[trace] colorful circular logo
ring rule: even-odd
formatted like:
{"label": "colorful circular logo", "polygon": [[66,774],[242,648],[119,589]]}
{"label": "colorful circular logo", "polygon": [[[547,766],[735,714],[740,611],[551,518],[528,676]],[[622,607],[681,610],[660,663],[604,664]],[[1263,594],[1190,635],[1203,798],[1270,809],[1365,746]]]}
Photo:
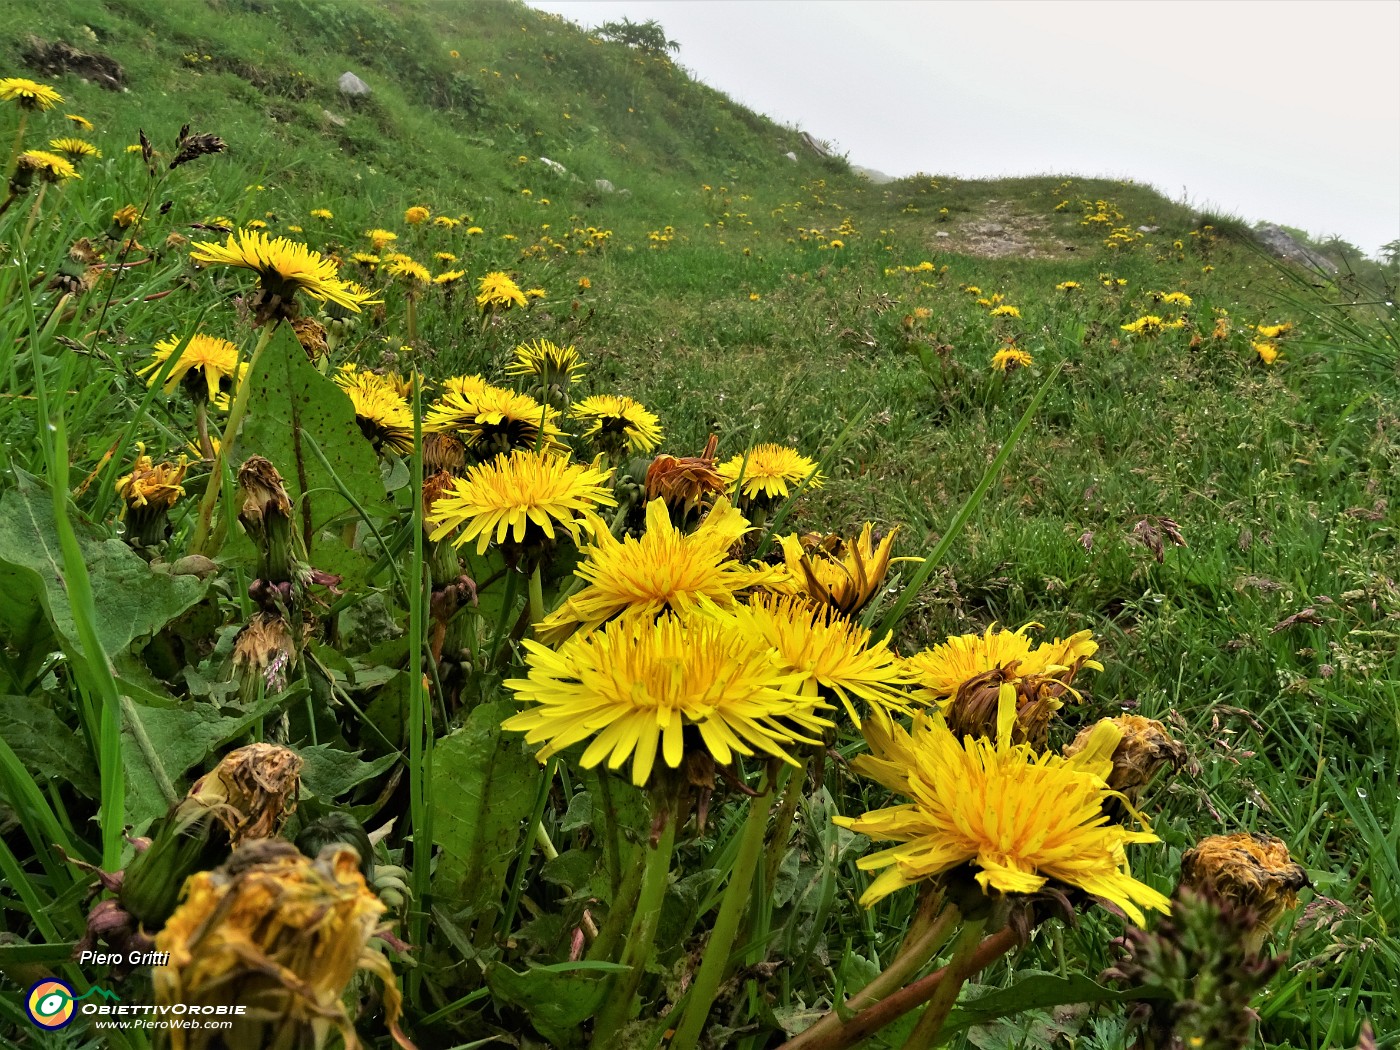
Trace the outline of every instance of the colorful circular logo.
{"label": "colorful circular logo", "polygon": [[36,983],[30,988],[25,1005],[28,1016],[35,1025],[46,1030],[55,1030],[63,1028],[70,1024],[75,1016],[74,991],[67,983],[58,980],[48,979]]}

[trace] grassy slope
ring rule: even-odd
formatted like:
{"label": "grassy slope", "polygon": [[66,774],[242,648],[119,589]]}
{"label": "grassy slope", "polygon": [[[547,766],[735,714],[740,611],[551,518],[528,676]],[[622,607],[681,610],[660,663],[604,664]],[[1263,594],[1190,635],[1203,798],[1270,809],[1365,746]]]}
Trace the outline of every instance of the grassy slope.
{"label": "grassy slope", "polygon": [[[593,362],[590,390],[627,390],[663,417],[670,451],[694,451],[716,429],[727,455],[755,440],[785,441],[819,454],[859,409],[868,412],[804,514],[809,523],[845,528],[867,518],[906,527],[906,554],[927,546],[968,493],[1050,366],[1067,365],[1009,471],[918,605],[909,644],[946,632],[1037,619],[1056,632],[1093,627],[1109,669],[1095,681],[1093,716],[1123,704],[1176,724],[1202,767],[1160,793],[1162,848],[1141,853],[1144,876],[1169,883],[1178,851],[1206,832],[1259,828],[1285,837],[1326,896],[1343,901],[1334,932],[1299,927],[1292,961],[1264,1008],[1269,1045],[1351,1045],[1360,1016],[1374,1009],[1379,1031],[1400,1029],[1393,1006],[1370,995],[1400,975],[1396,950],[1374,940],[1398,921],[1394,843],[1375,830],[1397,824],[1392,756],[1397,744],[1393,573],[1397,446],[1391,386],[1328,346],[1292,341],[1276,369],[1260,368],[1242,325],[1308,318],[1280,302],[1279,272],[1228,238],[1199,235],[1196,216],[1142,187],[1046,177],[985,183],[923,178],[874,188],[803,152],[794,133],[751,115],[663,62],[589,40],[567,25],[515,5],[221,0],[172,6],[159,0],[64,0],[27,13],[23,29],[117,55],[132,89],[121,96],[57,77],[73,108],[99,124],[106,176],[87,181],[138,193],[140,164],[120,152],[142,126],[164,147],[182,122],[226,137],[231,152],[193,169],[174,197],[171,227],[219,215],[299,226],[316,247],[361,249],[365,228],[390,227],[419,259],[449,250],[472,275],[503,266],[550,294],[510,335],[575,341]],[[429,374],[499,365],[500,346],[471,338],[460,303],[421,311]],[[1120,327],[1156,307],[1150,292],[1189,292],[1188,329],[1135,342]],[[1112,200],[1128,228],[1161,227],[1125,249],[1105,248],[1103,230],[1081,225],[1082,201]],[[1173,518],[1190,544],[1157,560],[1128,534],[1144,514]],[[390,292],[389,325],[360,335],[362,360],[400,353],[399,305]],[[120,338],[141,349],[168,332],[170,312],[133,311]],[[1005,380],[988,372],[990,355],[1012,335],[1037,363]],[[416,202],[467,220],[456,230],[404,227],[398,216]],[[98,226],[115,203],[74,192],[69,221]],[[371,99],[349,106],[333,87],[347,67],[374,86]],[[1021,319],[993,320],[966,284],[1019,306]],[[19,73],[20,19],[0,27],[5,68]],[[99,425],[74,451],[80,467],[94,463],[111,435]],[[1311,605],[1327,622],[1271,633],[1278,620]],[[957,252],[1004,238],[1012,230],[1019,246],[1006,257]],[[586,226],[612,231],[602,250],[578,249]],[[1217,309],[1230,312],[1232,335],[1212,339]],[[551,173],[537,157],[558,160],[583,181]],[[596,191],[596,177],[632,191],[627,198]],[[321,205],[336,217],[318,228],[306,213]],[[1128,280],[1121,292],[1100,286],[1102,273]],[[929,259],[932,271],[886,272]],[[1339,944],[1338,962],[1307,965]]]}

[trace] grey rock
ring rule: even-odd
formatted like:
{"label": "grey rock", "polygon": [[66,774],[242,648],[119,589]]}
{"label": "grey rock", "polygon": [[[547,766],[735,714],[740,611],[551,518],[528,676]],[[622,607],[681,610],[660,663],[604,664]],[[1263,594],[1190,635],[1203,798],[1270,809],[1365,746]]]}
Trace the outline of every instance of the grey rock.
{"label": "grey rock", "polygon": [[1262,223],[1255,230],[1255,235],[1259,242],[1271,253],[1277,257],[1329,273],[1336,273],[1339,267],[1329,259],[1297,241],[1285,230],[1274,224]]}
{"label": "grey rock", "polygon": [[338,81],[339,92],[344,95],[351,97],[367,97],[372,93],[371,88],[362,80],[352,72],[347,71],[341,75]]}
{"label": "grey rock", "polygon": [[613,193],[617,190],[614,185],[610,180],[604,179],[596,179],[594,183],[597,190],[603,193]]}

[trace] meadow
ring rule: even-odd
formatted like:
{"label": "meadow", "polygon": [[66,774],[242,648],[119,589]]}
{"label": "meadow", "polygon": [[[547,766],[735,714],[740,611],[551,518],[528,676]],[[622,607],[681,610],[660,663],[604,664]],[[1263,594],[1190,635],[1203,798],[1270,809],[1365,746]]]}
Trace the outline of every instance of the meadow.
{"label": "meadow", "polygon": [[[1393,266],[1301,270],[1264,254],[1242,220],[1193,208],[1137,183],[1052,175],[984,182],[925,174],[879,186],[688,76],[646,26],[599,37],[520,5],[217,0],[61,0],[0,27],[0,137],[10,176],[0,215],[0,1038],[21,1046],[818,1047],[1400,1047],[1400,874],[1395,507],[1400,497]],[[249,1005],[231,1033],[100,1028],[82,1006],[95,986],[127,1004]],[[171,953],[165,965],[80,962],[82,954]],[[354,99],[336,87],[349,68],[373,89]]]}

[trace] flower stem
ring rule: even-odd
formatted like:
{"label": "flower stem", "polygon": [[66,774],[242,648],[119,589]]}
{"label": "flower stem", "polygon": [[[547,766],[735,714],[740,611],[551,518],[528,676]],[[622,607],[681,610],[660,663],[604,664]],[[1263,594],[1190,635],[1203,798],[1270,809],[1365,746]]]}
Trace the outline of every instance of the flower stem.
{"label": "flower stem", "polygon": [[968,922],[961,931],[954,945],[951,959],[945,968],[947,975],[937,988],[928,1006],[904,1045],[903,1050],[928,1050],[935,1044],[964,984],[974,971],[973,960],[981,941],[986,922],[984,918]]}
{"label": "flower stem", "polygon": [[888,967],[864,988],[847,1000],[840,1011],[833,1009],[811,1027],[783,1046],[781,1050],[828,1050],[853,1044],[841,1041],[845,1031],[841,1016],[868,1008],[896,992],[935,955],[947,940],[961,918],[961,911],[954,905],[946,902],[936,917],[920,931],[916,926],[914,942],[907,940]]}
{"label": "flower stem", "polygon": [[654,798],[653,806],[660,823],[660,837],[655,847],[647,851],[637,909],[625,941],[620,962],[629,968],[627,972],[618,975],[596,1018],[590,1047],[594,1050],[608,1050],[619,1045],[619,1034],[632,1015],[632,1005],[654,951],[655,939],[665,895],[680,815],[677,799],[668,791],[664,798]]}
{"label": "flower stem", "polygon": [[[784,765],[776,774],[770,764],[762,792],[750,801],[750,808],[742,832],[737,856],[682,1017],[670,1044],[671,1050],[693,1050],[697,1044],[727,968],[741,917],[754,892],[753,880],[759,857],[763,851],[765,833],[776,796],[790,776],[792,770]],[[800,785],[801,780],[800,776],[791,779]]]}
{"label": "flower stem", "polygon": [[190,553],[208,555],[214,553],[206,550],[214,509],[221,491],[222,468],[233,448],[234,441],[248,409],[253,379],[261,357],[276,327],[275,322],[264,327],[238,388],[219,447],[215,454],[208,486],[202,500],[195,534],[190,547]]}

